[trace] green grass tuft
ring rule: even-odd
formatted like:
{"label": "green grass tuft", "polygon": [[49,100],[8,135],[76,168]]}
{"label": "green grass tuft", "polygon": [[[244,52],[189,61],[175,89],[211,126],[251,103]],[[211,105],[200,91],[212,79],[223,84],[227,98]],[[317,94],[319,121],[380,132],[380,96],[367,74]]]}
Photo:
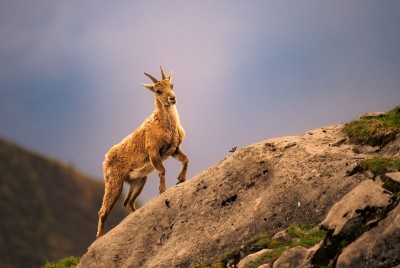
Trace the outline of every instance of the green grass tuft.
{"label": "green grass tuft", "polygon": [[257,252],[263,249],[271,249],[271,251],[265,253],[255,260],[252,267],[257,267],[262,264],[271,262],[275,260],[286,250],[293,247],[302,246],[308,248],[318,243],[324,239],[327,233],[316,228],[315,225],[298,225],[292,224],[287,229],[287,233],[289,238],[288,241],[275,240],[271,239],[271,234],[262,234],[252,239],[239,248],[232,249],[223,254],[213,261],[200,263],[195,266],[197,268],[202,268],[209,267],[214,268],[227,267],[228,262],[233,262],[236,264],[247,255]]}
{"label": "green grass tuft", "polygon": [[383,146],[387,144],[395,139],[397,134],[400,133],[400,106],[398,106],[393,109],[385,114],[386,115],[380,117],[362,118],[353,121],[349,123],[345,126],[344,130],[347,134],[352,142],[356,144],[376,146]]}
{"label": "green grass tuft", "polygon": [[364,172],[368,170],[375,174],[376,175],[383,175],[384,173],[400,171],[400,158],[396,157],[373,157],[375,158],[368,159],[361,162],[360,166]]}
{"label": "green grass tuft", "polygon": [[287,229],[287,233],[290,239],[289,241],[281,241],[271,240],[268,248],[273,249],[269,252],[266,252],[256,259],[252,266],[253,267],[257,267],[262,264],[271,262],[275,260],[286,250],[294,247],[301,246],[307,248],[311,247],[323,240],[326,236],[326,232],[315,228],[315,225],[301,225],[291,224]]}
{"label": "green grass tuft", "polygon": [[72,268],[76,266],[79,262],[80,257],[76,257],[70,256],[72,257],[66,257],[55,263],[48,262],[41,267],[43,268]]}
{"label": "green grass tuft", "polygon": [[400,157],[375,157],[373,158],[362,161],[359,165],[361,172],[370,171],[375,175],[373,177],[380,176],[384,184],[382,187],[394,193],[400,193],[400,185],[396,182],[386,176],[385,173],[394,172],[400,172]]}

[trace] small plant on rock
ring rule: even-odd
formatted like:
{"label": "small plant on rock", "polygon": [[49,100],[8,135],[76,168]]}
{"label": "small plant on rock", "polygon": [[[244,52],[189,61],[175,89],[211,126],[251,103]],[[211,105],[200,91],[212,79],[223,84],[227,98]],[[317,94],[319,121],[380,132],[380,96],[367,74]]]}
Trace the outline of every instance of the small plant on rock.
{"label": "small plant on rock", "polygon": [[376,157],[369,159],[365,160],[360,163],[361,168],[365,171],[369,170],[370,171],[376,175],[383,175],[384,173],[391,172],[395,172],[400,171],[400,158],[396,157]]}
{"label": "small plant on rock", "polygon": [[400,157],[376,157],[362,161],[359,165],[360,172],[371,171],[374,175],[374,177],[380,176],[384,184],[383,187],[393,193],[400,193],[400,185],[389,178],[384,174],[391,172],[400,172]]}
{"label": "small plant on rock", "polygon": [[48,262],[41,267],[43,268],[72,268],[76,266],[79,262],[79,259],[80,258],[71,256],[72,257],[66,257],[55,263],[51,262]]}

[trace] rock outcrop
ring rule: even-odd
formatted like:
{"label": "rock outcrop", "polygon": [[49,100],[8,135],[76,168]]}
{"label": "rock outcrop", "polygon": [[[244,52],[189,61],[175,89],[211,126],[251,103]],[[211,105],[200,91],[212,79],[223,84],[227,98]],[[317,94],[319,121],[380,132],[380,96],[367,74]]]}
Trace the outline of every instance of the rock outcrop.
{"label": "rock outcrop", "polygon": [[399,205],[393,210],[392,210],[384,220],[380,221],[378,225],[370,230],[364,233],[352,243],[346,247],[340,255],[337,262],[337,267],[393,267],[400,264],[400,207]]}
{"label": "rock outcrop", "polygon": [[257,259],[264,254],[269,252],[272,250],[268,249],[263,249],[258,252],[251,254],[247,256],[241,260],[240,261],[237,266],[237,268],[247,268],[252,267]]}
{"label": "rock outcrop", "polygon": [[323,266],[348,268],[357,267],[393,267],[400,264],[400,257],[399,253],[400,243],[400,208],[398,195],[389,192],[370,179],[361,183],[332,207],[324,221],[320,225],[321,228],[329,231],[323,242],[310,249],[302,247],[293,248],[286,251],[274,262],[272,267],[300,267],[307,268]]}
{"label": "rock outcrop", "polygon": [[360,184],[331,208],[326,218],[321,224],[322,229],[333,231],[332,236],[345,236],[351,234],[351,232],[365,222],[374,219],[377,213],[390,205],[393,201],[393,195],[370,179],[369,179],[360,183]]}
{"label": "rock outcrop", "polygon": [[[364,172],[357,172],[360,161],[382,154],[378,148],[352,145],[343,131],[343,125],[315,129],[302,135],[270,139],[244,148],[239,149],[214,166],[204,171],[185,183],[173,187],[151,201],[124,219],[121,223],[91,245],[77,267],[189,267],[201,262],[214,259],[231,248],[238,247],[251,238],[261,233],[280,231],[293,223],[308,224],[315,224],[323,221],[331,207],[362,182],[371,179],[371,174]],[[390,227],[383,220],[378,223],[376,228],[381,228],[383,233],[390,235],[398,230],[398,215],[392,215],[392,221],[397,224]],[[294,255],[298,260],[304,257],[309,261],[318,249],[311,250],[297,249]],[[371,204],[378,208],[384,207],[391,199],[391,195],[382,191],[381,199],[375,200]],[[331,221],[325,223],[329,228],[344,227],[346,223]],[[359,263],[343,256],[343,260],[339,258],[338,262]],[[350,247],[342,252],[354,256]],[[349,209],[357,217],[356,207]],[[385,154],[397,151],[395,146]]]}

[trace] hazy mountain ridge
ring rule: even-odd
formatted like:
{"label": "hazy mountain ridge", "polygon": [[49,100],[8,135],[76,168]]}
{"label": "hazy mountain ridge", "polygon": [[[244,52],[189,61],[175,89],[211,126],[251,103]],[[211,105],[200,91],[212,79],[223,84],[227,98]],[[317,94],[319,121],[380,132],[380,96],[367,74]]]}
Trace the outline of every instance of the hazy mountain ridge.
{"label": "hazy mountain ridge", "polygon": [[[67,255],[81,255],[95,236],[97,221],[97,212],[100,206],[103,193],[103,183],[92,179],[54,160],[49,159],[38,154],[25,149],[10,142],[0,139],[0,232],[1,236],[0,245],[0,267],[28,267],[37,266],[48,260],[56,260]],[[126,211],[118,203],[111,216],[110,227],[127,215]]]}

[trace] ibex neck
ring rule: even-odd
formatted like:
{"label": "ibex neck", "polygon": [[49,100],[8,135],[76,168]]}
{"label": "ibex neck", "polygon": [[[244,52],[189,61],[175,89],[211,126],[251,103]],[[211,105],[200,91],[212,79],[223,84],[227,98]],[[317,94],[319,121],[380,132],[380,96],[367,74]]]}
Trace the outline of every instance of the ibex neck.
{"label": "ibex neck", "polygon": [[154,113],[156,118],[159,120],[161,120],[173,125],[180,125],[179,116],[175,105],[164,106],[157,98],[156,100],[156,108]]}

